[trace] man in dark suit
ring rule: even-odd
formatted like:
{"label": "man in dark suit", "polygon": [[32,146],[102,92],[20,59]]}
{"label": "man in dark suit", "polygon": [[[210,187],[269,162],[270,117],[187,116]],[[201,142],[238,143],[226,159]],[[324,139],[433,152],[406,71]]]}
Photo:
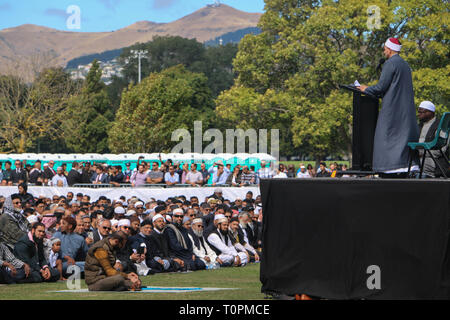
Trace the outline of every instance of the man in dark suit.
{"label": "man in dark suit", "polygon": [[96,230],[95,228],[93,234],[94,243],[95,243],[105,238],[111,234],[111,229],[112,231],[110,220],[102,218],[101,218],[97,225],[98,226]]}
{"label": "man in dark suit", "polygon": [[96,172],[92,175],[91,180],[91,182],[94,184],[108,184],[109,182],[109,178],[107,174],[104,171],[100,164],[98,167],[97,165]]}
{"label": "man in dark suit", "polygon": [[181,269],[183,263],[181,259],[171,257],[169,251],[169,240],[163,233],[165,229],[166,223],[164,218],[161,214],[157,214],[152,218],[152,222],[154,227],[153,231],[148,238],[150,245],[147,249],[149,253],[158,264],[155,264],[155,268],[151,267],[156,272],[175,272]]}
{"label": "man in dark suit", "polygon": [[49,161],[48,165],[44,170],[44,179],[47,179],[49,181],[52,179],[55,174],[56,176],[56,170],[53,169],[55,163],[52,159],[51,161]]}
{"label": "man in dark suit", "polygon": [[74,186],[72,185],[77,184],[82,183],[82,179],[81,175],[78,171],[79,167],[79,165],[77,162],[73,162],[72,164],[72,168],[69,172],[67,177],[67,181],[69,186]]}
{"label": "man in dark suit", "polygon": [[23,182],[27,182],[27,175],[26,170],[22,168],[22,164],[20,160],[16,160],[15,163],[15,168],[11,173],[11,180],[14,184]]}

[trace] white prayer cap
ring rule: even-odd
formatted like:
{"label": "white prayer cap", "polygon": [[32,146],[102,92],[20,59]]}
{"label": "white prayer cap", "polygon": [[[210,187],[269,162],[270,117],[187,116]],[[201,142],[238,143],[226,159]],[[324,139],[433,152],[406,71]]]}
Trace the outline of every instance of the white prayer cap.
{"label": "white prayer cap", "polygon": [[140,206],[144,206],[144,203],[140,201],[136,202],[134,205],[136,206],[134,207]]}
{"label": "white prayer cap", "polygon": [[216,216],[215,214],[214,221],[225,218],[226,219],[228,219],[224,216],[226,215],[221,214],[217,214]]}
{"label": "white prayer cap", "polygon": [[125,210],[124,208],[119,206],[120,207],[116,207],[114,210],[114,213],[117,214],[125,214]]}
{"label": "white prayer cap", "polygon": [[62,241],[58,238],[51,238],[49,241],[49,245],[51,246],[56,243],[60,242]]}
{"label": "white prayer cap", "polygon": [[432,102],[428,101],[424,101],[420,103],[419,108],[425,109],[431,111],[431,112],[435,112],[436,109],[434,104]]}
{"label": "white prayer cap", "polygon": [[118,225],[119,220],[113,219],[110,220],[112,226],[116,225],[117,223]]}
{"label": "white prayer cap", "polygon": [[228,222],[228,218],[224,217],[224,218],[217,219],[217,223],[220,224],[218,223]]}
{"label": "white prayer cap", "polygon": [[27,219],[30,224],[35,224],[33,223],[39,222],[38,216],[36,215],[31,215],[27,217]]}
{"label": "white prayer cap", "polygon": [[194,224],[203,223],[203,219],[199,218],[195,218],[194,220],[193,218],[192,224]]}
{"label": "white prayer cap", "polygon": [[183,214],[184,216],[184,212],[183,209],[179,208],[175,208],[177,209],[174,209],[172,213],[175,214],[179,213],[177,214]]}
{"label": "white prayer cap", "polygon": [[130,226],[130,220],[128,219],[122,219],[118,221],[118,227],[125,226]]}
{"label": "white prayer cap", "polygon": [[125,215],[126,216],[133,216],[131,215],[136,214],[136,211],[132,210],[128,210]]}
{"label": "white prayer cap", "polygon": [[152,219],[152,223],[154,223],[157,219],[161,218],[165,221],[164,217],[162,217],[164,216],[160,214],[156,214]]}

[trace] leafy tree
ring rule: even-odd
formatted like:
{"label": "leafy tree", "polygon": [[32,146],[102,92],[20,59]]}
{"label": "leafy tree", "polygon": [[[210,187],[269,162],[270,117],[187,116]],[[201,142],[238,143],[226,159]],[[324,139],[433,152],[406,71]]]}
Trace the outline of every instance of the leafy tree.
{"label": "leafy tree", "polygon": [[[440,110],[448,110],[449,85],[447,80],[449,73],[449,61],[448,31],[449,11],[445,3],[439,0],[418,1],[414,0],[375,0],[368,2],[353,0],[334,1],[298,0],[266,0],[265,12],[261,18],[258,26],[263,32],[258,35],[248,35],[241,41],[234,65],[237,76],[234,87],[217,98],[217,116],[233,121],[236,126],[245,128],[248,123],[260,124],[268,129],[284,125],[290,128],[292,139],[286,134],[280,138],[286,143],[280,152],[287,156],[296,146],[318,159],[328,154],[351,154],[351,95],[339,89],[339,85],[351,83],[356,79],[363,83],[375,84],[379,76],[375,70],[382,55],[382,46],[388,37],[399,37],[404,45],[401,54],[411,65],[417,103],[424,99],[434,101]],[[246,109],[248,101],[228,98],[239,96],[242,92],[251,92],[258,97],[253,100],[259,105],[252,107],[259,112],[247,113],[245,121],[232,117],[233,111]],[[369,29],[368,20],[372,18],[367,13],[370,5],[378,6],[380,14],[380,28]],[[266,120],[264,105],[272,105],[279,113]]]}
{"label": "leafy tree", "polygon": [[106,153],[109,151],[107,141],[108,137],[107,133],[114,116],[104,83],[101,80],[102,71],[98,63],[95,59],[87,76],[80,94],[74,97],[69,101],[69,105],[63,125],[64,131],[64,138],[68,147],[74,152],[93,153]]}
{"label": "leafy tree", "polygon": [[166,69],[159,73],[152,73],[139,84],[129,86],[122,96],[121,104],[112,127],[109,132],[109,146],[112,152],[118,153],[125,152],[138,153],[167,152],[179,142],[171,142],[172,131],[183,128],[189,130],[193,138],[193,121],[203,121],[203,128],[208,127],[208,121],[213,115],[213,102],[211,93],[206,84],[207,80],[204,75],[190,72],[182,64]]}
{"label": "leafy tree", "polygon": [[123,74],[128,81],[137,82],[138,76],[138,58],[130,51],[135,50],[147,50],[146,58],[141,59],[141,77],[143,78],[154,72],[159,72],[168,68],[181,64],[185,66],[188,70],[195,72],[203,72],[204,68],[203,61],[204,61],[205,49],[203,45],[194,39],[188,39],[177,36],[155,36],[152,41],[145,43],[138,43],[130,47],[124,48],[119,60],[124,66]]}
{"label": "leafy tree", "polygon": [[[138,76],[138,60],[131,51],[134,50],[144,50],[148,51],[145,58],[141,58],[141,77],[145,78],[151,73],[158,72],[179,64],[184,65],[188,71],[205,74],[208,79],[207,85],[211,90],[215,98],[224,90],[229,89],[232,85],[235,77],[232,62],[237,52],[237,45],[231,43],[223,46],[211,47],[206,47],[201,43],[194,39],[188,39],[177,36],[157,36],[152,41],[145,43],[139,43],[127,48],[124,48],[119,60],[124,66],[123,74],[126,82],[137,82]],[[115,96],[120,95],[121,86],[117,87],[118,81],[113,81],[113,85],[109,91]]]}
{"label": "leafy tree", "polygon": [[34,149],[38,141],[47,139],[50,141],[56,141],[61,137],[62,133],[60,125],[66,108],[68,99],[78,91],[76,83],[71,80],[69,75],[61,68],[48,68],[41,71],[37,76],[33,83],[26,84],[22,78],[17,76],[0,76],[0,150],[7,152],[13,152],[22,153]]}

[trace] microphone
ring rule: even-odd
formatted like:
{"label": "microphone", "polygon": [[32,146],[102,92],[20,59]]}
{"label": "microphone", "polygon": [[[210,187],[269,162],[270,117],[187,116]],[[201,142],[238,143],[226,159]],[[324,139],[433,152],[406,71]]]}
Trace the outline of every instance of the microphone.
{"label": "microphone", "polygon": [[381,58],[379,61],[379,63],[376,69],[376,71],[380,71],[382,68],[382,66],[386,60],[385,58]]}

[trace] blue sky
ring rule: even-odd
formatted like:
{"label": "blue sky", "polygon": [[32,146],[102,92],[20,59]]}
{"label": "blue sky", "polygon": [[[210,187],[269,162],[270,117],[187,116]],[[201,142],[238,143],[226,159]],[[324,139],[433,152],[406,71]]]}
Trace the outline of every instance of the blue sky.
{"label": "blue sky", "polygon": [[[34,24],[62,30],[88,32],[112,31],[125,27],[137,21],[145,20],[157,22],[171,22],[214,2],[213,0],[18,0],[0,0],[0,29],[13,27],[24,24]],[[250,12],[263,12],[264,6],[264,0],[222,0],[221,2],[243,11]],[[70,5],[77,5],[80,9],[81,24],[79,30],[68,30],[66,22],[70,15],[65,12]]]}

